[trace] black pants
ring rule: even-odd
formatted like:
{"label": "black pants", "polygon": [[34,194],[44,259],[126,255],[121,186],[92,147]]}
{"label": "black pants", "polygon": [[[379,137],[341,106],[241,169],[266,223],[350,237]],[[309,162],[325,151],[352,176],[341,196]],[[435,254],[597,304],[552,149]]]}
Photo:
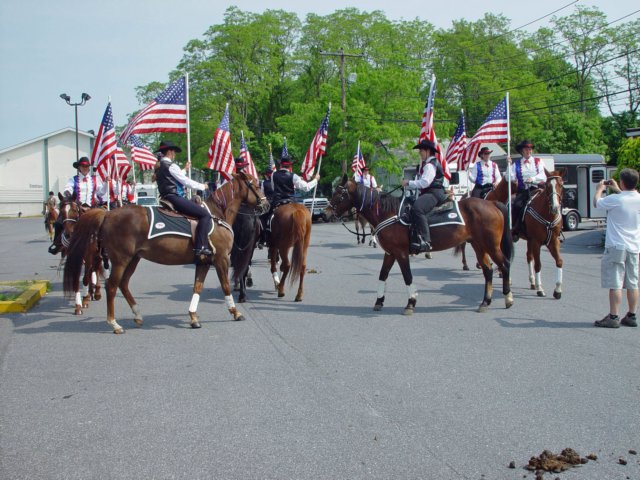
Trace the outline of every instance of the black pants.
{"label": "black pants", "polygon": [[517,230],[521,228],[521,225],[523,210],[533,193],[537,189],[534,187],[528,188],[518,189],[514,200],[512,204],[512,226],[513,230]]}
{"label": "black pants", "polygon": [[422,237],[425,242],[431,242],[427,218],[427,214],[434,208],[446,199],[446,195],[443,189],[434,189],[421,195],[416,200],[412,208],[413,223],[417,231]]}
{"label": "black pants", "polygon": [[479,185],[474,186],[474,187],[471,193],[471,197],[479,198],[483,199],[493,190],[493,186],[492,184],[488,184],[488,185],[479,186]]}
{"label": "black pants", "polygon": [[209,248],[208,238],[208,233],[211,229],[212,221],[210,214],[206,209],[183,197],[181,197],[175,194],[168,194],[163,197],[173,205],[177,211],[186,215],[193,217],[198,218],[198,224],[196,230],[196,238],[195,249]]}

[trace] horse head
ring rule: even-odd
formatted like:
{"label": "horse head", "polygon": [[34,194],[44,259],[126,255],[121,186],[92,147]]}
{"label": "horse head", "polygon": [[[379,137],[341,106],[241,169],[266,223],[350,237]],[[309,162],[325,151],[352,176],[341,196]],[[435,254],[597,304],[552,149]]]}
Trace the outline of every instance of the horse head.
{"label": "horse head", "polygon": [[245,193],[241,187],[241,198],[243,198],[243,202],[250,206],[254,206],[256,215],[261,215],[269,211],[270,205],[266,197],[260,188],[258,181],[256,178],[243,172],[238,172],[235,176],[238,181],[240,186],[244,185],[246,189]]}
{"label": "horse head", "polygon": [[344,174],[341,182],[337,186],[329,202],[329,204],[326,210],[330,213],[339,217],[354,207],[354,202],[352,196],[356,191],[357,187],[355,183],[349,180],[348,176]]}
{"label": "horse head", "polygon": [[61,251],[65,250],[69,245],[71,237],[75,228],[75,224],[80,216],[80,208],[76,201],[75,191],[71,196],[63,196],[59,193],[60,205],[60,209],[58,218],[54,226],[55,233],[52,245],[48,249],[49,253],[55,255]]}
{"label": "horse head", "polygon": [[549,203],[550,212],[555,216],[559,215],[562,207],[563,185],[563,177],[564,171],[562,170],[549,172],[545,186],[545,190]]}

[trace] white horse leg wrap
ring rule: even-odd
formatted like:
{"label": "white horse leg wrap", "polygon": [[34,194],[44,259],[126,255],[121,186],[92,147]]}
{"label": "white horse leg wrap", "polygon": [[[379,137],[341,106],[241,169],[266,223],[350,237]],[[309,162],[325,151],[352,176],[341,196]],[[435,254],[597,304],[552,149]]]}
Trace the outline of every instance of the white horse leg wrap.
{"label": "white horse leg wrap", "polygon": [[91,282],[93,285],[97,285],[97,275],[95,271],[91,273]]}
{"label": "white horse leg wrap", "polygon": [[75,304],[77,305],[81,305],[82,303],[82,297],[80,292],[78,290],[75,295]]}
{"label": "white horse leg wrap", "polygon": [[562,283],[563,273],[563,272],[562,268],[557,268],[556,275],[556,287],[560,287]]}
{"label": "white horse leg wrap", "polygon": [[121,330],[122,328],[117,322],[115,319],[111,321],[107,320],[108,325],[115,331],[117,330]]}
{"label": "white horse leg wrap", "polygon": [[199,305],[200,295],[196,293],[194,293],[189,307],[189,312],[194,313],[197,311],[198,303]]}
{"label": "white horse leg wrap", "polygon": [[533,262],[529,262],[528,267],[529,273],[529,277],[530,283],[534,283],[534,273],[535,275],[534,268],[534,264]]}
{"label": "white horse leg wrap", "polygon": [[535,275],[535,283],[536,287],[540,288],[541,290],[542,286],[541,277],[541,272],[537,272]]}
{"label": "white horse leg wrap", "polygon": [[88,285],[83,287],[84,296],[90,295],[89,294],[89,287]]}
{"label": "white horse leg wrap", "polygon": [[225,296],[225,301],[228,309],[235,309],[235,304],[232,296],[230,294],[229,296]]}
{"label": "white horse leg wrap", "polygon": [[136,319],[141,317],[140,312],[140,311],[137,305],[133,305],[131,308],[133,315],[134,313],[134,318],[136,318]]}
{"label": "white horse leg wrap", "polygon": [[277,272],[273,272],[272,277],[273,275],[273,279],[276,285],[280,283],[279,276]]}
{"label": "white horse leg wrap", "polygon": [[417,287],[412,284],[411,285],[407,285],[407,287],[408,297],[411,299],[416,299],[418,295]]}
{"label": "white horse leg wrap", "polygon": [[381,298],[381,297],[385,296],[386,286],[386,282],[384,281],[379,280],[377,290],[377,298]]}

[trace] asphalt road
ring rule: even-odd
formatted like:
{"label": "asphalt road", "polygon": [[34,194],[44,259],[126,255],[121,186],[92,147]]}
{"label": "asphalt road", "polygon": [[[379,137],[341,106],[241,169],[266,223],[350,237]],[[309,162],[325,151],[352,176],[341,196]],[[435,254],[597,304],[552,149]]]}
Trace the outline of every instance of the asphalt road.
{"label": "asphalt road", "polygon": [[543,281],[549,296],[541,299],[529,290],[522,242],[517,243],[517,258],[513,268],[515,305],[506,311],[498,278],[493,303],[487,313],[475,313],[483,292],[481,272],[465,272],[452,252],[437,252],[432,260],[417,257],[411,265],[420,294],[415,315],[402,316],[407,293],[397,266],[391,271],[384,310],[372,311],[383,252],[361,245],[339,224],[314,224],[303,303],[293,303],[294,287],[278,300],[267,269],[265,250],[257,251],[248,303],[239,305],[247,320],[231,322],[215,274],[209,275],[199,309],[203,329],[190,330],[187,317],[194,267],[165,267],[142,261],[130,284],[145,318],[144,328],[135,328],[127,305],[119,295],[116,316],[128,333],[116,337],[105,322],[105,301],[93,302],[85,316],[73,316],[70,301],[62,296],[57,260],[46,252],[48,244],[40,219],[0,220],[0,280],[42,278],[52,280],[52,291],[28,313],[0,316],[0,479],[533,479],[536,475],[521,468],[546,448],[556,453],[569,446],[583,456],[595,453],[599,459],[561,474],[546,473],[546,479],[640,479],[640,456],[628,453],[631,448],[640,451],[640,329],[596,329],[591,325],[607,313],[607,292],[600,288],[601,231],[572,231],[564,244],[564,292],[561,301],[551,298],[556,269],[546,250],[543,259]]}

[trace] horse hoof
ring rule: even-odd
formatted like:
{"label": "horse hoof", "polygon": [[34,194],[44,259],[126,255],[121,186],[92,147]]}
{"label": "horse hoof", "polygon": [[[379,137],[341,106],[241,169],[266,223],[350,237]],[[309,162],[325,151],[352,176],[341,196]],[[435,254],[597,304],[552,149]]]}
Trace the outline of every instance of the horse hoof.
{"label": "horse hoof", "polygon": [[537,291],[537,296],[540,297],[546,297],[546,295],[544,291]]}
{"label": "horse hoof", "polygon": [[76,315],[77,316],[82,315],[82,311],[81,307],[77,306],[74,311],[74,315]]}
{"label": "horse hoof", "polygon": [[530,290],[536,290],[536,288],[535,284],[530,284]]}
{"label": "horse hoof", "polygon": [[101,300],[102,297],[100,293],[95,293],[97,294],[94,294],[93,300],[97,301]]}
{"label": "horse hoof", "polygon": [[241,314],[239,315],[233,319],[235,320],[233,321],[244,321],[245,319],[245,317]]}
{"label": "horse hoof", "polygon": [[239,297],[238,299],[238,303],[246,303],[246,297]]}
{"label": "horse hoof", "polygon": [[511,293],[509,293],[505,298],[505,308],[510,308],[514,303],[513,297]]}
{"label": "horse hoof", "polygon": [[463,266],[463,271],[468,271],[471,269],[466,265]]}
{"label": "horse hoof", "polygon": [[428,259],[432,259],[432,254],[428,252],[426,253],[425,254],[425,258]]}
{"label": "horse hoof", "polygon": [[408,316],[412,316],[414,312],[414,309],[412,308],[406,307],[403,312],[403,315]]}
{"label": "horse hoof", "polygon": [[301,297],[303,296],[296,296],[294,300],[296,302],[301,302],[303,298]]}
{"label": "horse hoof", "polygon": [[197,321],[193,322],[190,325],[192,329],[197,329],[201,328],[201,324]]}
{"label": "horse hoof", "polygon": [[381,311],[383,307],[383,305],[382,304],[375,304],[373,310],[376,311]]}
{"label": "horse hoof", "polygon": [[249,287],[253,287],[253,281],[251,277],[250,277],[246,279],[246,286]]}
{"label": "horse hoof", "polygon": [[553,294],[554,298],[555,299],[561,299],[562,292],[556,291],[555,290]]}
{"label": "horse hoof", "polygon": [[114,328],[113,333],[118,335],[120,334],[124,334],[125,332],[125,330],[121,327],[116,329],[115,330]]}
{"label": "horse hoof", "polygon": [[142,327],[143,325],[143,319],[141,318],[134,318],[134,322],[137,327]]}
{"label": "horse hoof", "polygon": [[278,292],[278,298],[284,297],[286,295],[282,292]]}
{"label": "horse hoof", "polygon": [[477,312],[479,313],[483,313],[488,311],[488,305],[487,305],[483,303],[478,308]]}

